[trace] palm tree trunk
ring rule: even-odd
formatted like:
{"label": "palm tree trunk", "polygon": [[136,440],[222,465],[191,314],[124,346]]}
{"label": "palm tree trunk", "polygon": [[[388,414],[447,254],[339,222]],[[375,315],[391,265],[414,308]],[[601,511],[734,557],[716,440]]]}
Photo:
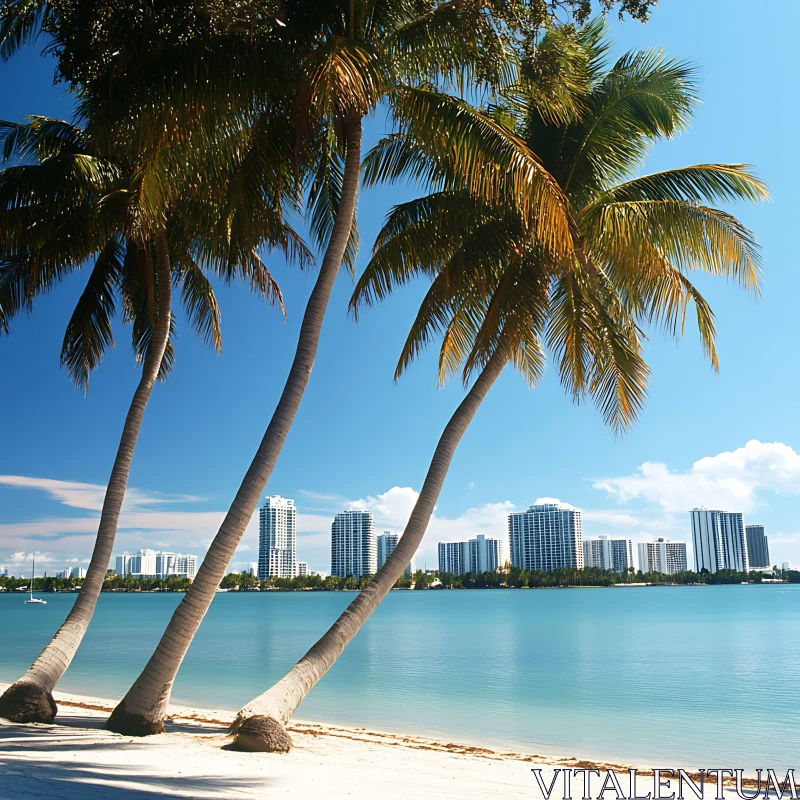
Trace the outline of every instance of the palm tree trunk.
{"label": "palm tree trunk", "polygon": [[346,609],[326,633],[278,683],[240,710],[231,728],[235,736],[233,747],[247,751],[287,752],[292,745],[284,727],[302,700],[333,665],[346,647],[402,574],[416,552],[426,530],[457,446],[484,398],[507,362],[507,352],[503,347],[491,357],[465,398],[450,419],[437,444],[419,496],[405,529],[393,553],[367,586]]}
{"label": "palm tree trunk", "polygon": [[144,361],[141,377],[126,417],[120,442],[105,494],[97,535],[87,574],[77,598],[65,621],[28,671],[0,697],[0,716],[18,722],[51,722],[57,713],[57,706],[52,695],[53,689],[70,664],[85,634],[104,583],[113,548],[119,518],[126,490],[133,455],[148,401],[158,374],[169,336],[171,321],[171,273],[166,229],[162,226],[154,235],[155,257],[159,292],[158,315],[153,339]]}
{"label": "palm tree trunk", "polygon": [[174,679],[187,650],[215,595],[216,590],[254,512],[293,422],[313,367],[325,312],[335,280],[342,262],[354,219],[360,171],[362,120],[355,115],[345,123],[346,155],[340,205],[319,274],[304,314],[295,356],[279,402],[253,460],[191,586],[178,606],[156,649],[140,675],[107,721],[107,729],[130,735],[146,735],[163,732],[163,723]]}

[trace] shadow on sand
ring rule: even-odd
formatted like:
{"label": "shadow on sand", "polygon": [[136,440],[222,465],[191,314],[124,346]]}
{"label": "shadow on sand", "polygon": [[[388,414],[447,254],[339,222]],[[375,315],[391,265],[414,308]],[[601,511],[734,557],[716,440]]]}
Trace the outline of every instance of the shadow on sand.
{"label": "shadow on sand", "polygon": [[[145,752],[150,746],[147,741],[109,735],[102,731],[104,718],[75,716],[64,718],[59,725],[26,725],[4,724],[0,727],[0,800],[33,800],[58,798],[62,800],[145,800],[169,797],[217,798],[231,796],[256,797],[248,792],[272,788],[278,781],[261,777],[256,788],[251,779],[224,776],[181,774],[187,767],[176,760],[173,771],[152,770]],[[218,737],[222,743],[225,729],[178,723],[170,725],[169,731]],[[127,753],[138,752],[130,764],[118,764],[108,753]],[[58,758],[59,751],[64,751],[64,758]]]}

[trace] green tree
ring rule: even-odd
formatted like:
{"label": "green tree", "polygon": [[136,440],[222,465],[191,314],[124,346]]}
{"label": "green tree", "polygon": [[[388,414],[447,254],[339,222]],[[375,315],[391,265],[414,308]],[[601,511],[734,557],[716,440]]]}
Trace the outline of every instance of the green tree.
{"label": "green tree", "polygon": [[[326,250],[303,318],[296,353],[280,399],[255,456],[184,600],[179,604],[152,657],[107,722],[110,729],[123,733],[144,735],[163,731],[163,721],[175,675],[268,481],[308,383],[317,350],[322,323],[335,279],[343,262],[352,266],[355,253],[354,221],[361,163],[362,120],[385,98],[394,111],[395,99],[415,93],[420,82],[434,82],[443,77],[500,81],[506,69],[505,42],[493,9],[506,10],[506,3],[487,1],[466,5],[405,0],[352,0],[311,4],[293,0],[282,5],[282,27],[273,44],[296,71],[288,77],[298,127],[319,146],[318,167],[310,188],[310,227]],[[436,119],[427,114],[424,121],[436,131]]]}
{"label": "green tree", "polygon": [[77,101],[77,126],[37,117],[23,125],[3,124],[4,159],[22,161],[3,170],[0,207],[0,331],[7,330],[10,319],[66,274],[91,262],[94,266],[66,333],[62,360],[74,380],[86,388],[88,376],[112,341],[110,321],[121,300],[123,318],[131,322],[137,358],[143,362],[142,376],[125,421],[121,441],[108,484],[91,563],[82,590],[65,623],[31,669],[0,698],[0,714],[16,719],[47,721],[57,712],[51,690],[68,666],[84,634],[104,581],[136,441],[155,378],[166,375],[173,360],[171,286],[179,287],[190,322],[207,341],[219,346],[219,310],[204,270],[216,271],[224,279],[243,277],[255,289],[280,303],[277,287],[254,251],[266,243],[277,243],[289,251],[307,255],[293,231],[284,224],[281,208],[295,182],[289,162],[280,177],[289,179],[273,192],[279,181],[261,182],[260,194],[241,191],[245,176],[258,172],[245,156],[245,140],[258,152],[262,137],[240,129],[227,130],[215,151],[207,146],[216,124],[188,125],[197,115],[183,114],[179,137],[160,138],[166,127],[158,115],[171,119],[170,109],[145,99],[139,107],[113,111],[124,91],[116,92],[139,66],[140,58],[123,58],[97,22],[114,20],[130,48],[137,32],[143,37],[137,44],[162,41],[145,27],[126,27],[125,12],[137,4],[116,3],[110,15],[108,2],[90,4],[6,3],[0,11],[0,56],[10,57],[27,38],[46,35],[57,58],[57,78],[67,83]]}
{"label": "green tree", "polygon": [[[629,53],[607,69],[602,25],[594,24],[578,36],[571,98],[559,87],[556,104],[543,97],[541,83],[523,83],[501,103],[483,113],[458,102],[460,116],[473,122],[472,139],[447,136],[432,142],[412,107],[444,105],[440,98],[414,96],[397,134],[384,141],[366,160],[366,179],[425,178],[434,193],[394,209],[379,236],[371,263],[357,285],[353,305],[378,300],[397,286],[420,274],[433,279],[399,360],[398,376],[437,333],[442,335],[439,365],[440,381],[460,369],[465,382],[478,375],[440,437],[416,504],[396,550],[372,582],[286,676],[240,711],[231,729],[253,745],[252,731],[280,730],[309,691],[336,660],[409,563],[427,527],[457,445],[487,393],[509,361],[535,387],[545,367],[545,346],[551,349],[567,392],[575,399],[591,396],[614,431],[624,431],[633,423],[644,401],[648,371],[642,358],[640,325],[654,322],[679,337],[687,304],[694,302],[703,346],[716,369],[713,317],[707,303],[685,275],[692,268],[734,279],[752,292],[758,289],[760,256],[753,235],[728,213],[709,207],[708,202],[764,199],[767,190],[744,166],[702,165],[635,178],[650,142],[675,135],[687,124],[695,98],[691,69],[656,52]],[[496,151],[513,142],[519,157],[509,168],[496,169],[497,196],[492,200],[465,181],[463,159],[471,163],[482,148]],[[534,166],[544,167],[552,183],[544,191]],[[551,190],[561,197],[558,208],[548,205]]]}

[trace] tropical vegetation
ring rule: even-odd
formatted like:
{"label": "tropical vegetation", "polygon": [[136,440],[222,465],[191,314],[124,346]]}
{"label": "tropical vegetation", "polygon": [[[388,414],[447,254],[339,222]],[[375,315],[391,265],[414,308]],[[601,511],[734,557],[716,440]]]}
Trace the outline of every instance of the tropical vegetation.
{"label": "tropical vegetation", "polygon": [[[692,68],[655,51],[632,52],[607,65],[609,44],[603,23],[596,21],[565,42],[560,34],[546,36],[541,49],[562,54],[561,75],[554,89],[525,77],[482,110],[459,101],[460,116],[473,124],[460,138],[430,139],[418,115],[409,114],[366,156],[366,182],[413,179],[430,193],[392,209],[379,236],[370,263],[357,284],[351,307],[373,304],[417,275],[432,281],[401,352],[396,377],[438,336],[440,383],[459,372],[469,390],[442,433],[416,503],[397,547],[380,571],[324,635],[282,679],[241,709],[232,727],[237,746],[249,750],[287,750],[291,744],[284,727],[304,697],[334,663],[401,574],[421,542],[458,443],[505,365],[510,362],[533,388],[540,382],[549,350],[566,391],[575,401],[591,397],[611,429],[622,433],[635,421],[644,403],[649,372],[642,353],[645,325],[681,337],[689,304],[694,305],[701,342],[714,369],[718,368],[713,315],[707,302],[687,277],[692,270],[727,277],[755,295],[759,292],[761,256],[754,235],[735,218],[713,204],[739,200],[765,200],[767,190],[746,165],[704,164],[638,176],[651,143],[677,135],[688,124],[696,98]],[[510,150],[514,152],[489,179],[471,180],[470,169],[476,160]]]}
{"label": "tropical vegetation", "polygon": [[71,272],[91,265],[88,281],[68,325],[61,357],[72,379],[86,390],[90,374],[112,342],[111,319],[121,306],[123,319],[132,325],[134,349],[143,370],[123,426],[121,440],[109,478],[87,578],[65,622],[28,671],[0,697],[0,714],[16,721],[50,721],[58,711],[51,692],[73,658],[91,619],[110,559],[134,453],[145,410],[156,379],[167,376],[175,354],[170,340],[174,330],[171,296],[174,283],[180,290],[189,321],[205,340],[220,348],[220,313],[206,271],[213,271],[225,281],[243,277],[252,288],[280,303],[278,288],[254,250],[277,245],[307,261],[309,253],[284,221],[280,206],[292,181],[274,180],[262,189],[263,199],[241,193],[241,174],[248,165],[251,138],[234,130],[221,140],[212,160],[204,147],[187,147],[187,130],[182,131],[182,142],[151,140],[152,116],[137,120],[132,108],[115,109],[127,76],[102,35],[95,39],[87,4],[12,3],[4,7],[0,27],[0,56],[9,57],[29,38],[46,31],[58,60],[57,77],[68,83],[76,98],[76,124],[34,116],[25,123],[0,123],[0,141],[6,166],[0,175],[0,332],[8,332],[11,319]]}
{"label": "tropical vegetation", "polygon": [[[275,465],[309,382],[333,285],[342,267],[354,272],[358,240],[356,208],[360,182],[411,181],[423,196],[390,210],[350,305],[356,316],[404,284],[421,278],[431,282],[399,358],[396,378],[433,342],[439,341],[439,383],[459,374],[467,390],[437,443],[422,489],[398,547],[378,574],[356,583],[311,577],[256,588],[362,590],[339,619],[281,681],[242,709],[232,729],[239,749],[285,751],[292,745],[284,726],[393,586],[470,588],[615,583],[619,575],[523,573],[401,577],[425,532],[457,446],[490,390],[509,362],[533,389],[552,358],[568,395],[576,402],[591,399],[615,434],[628,430],[644,405],[649,371],[642,351],[647,330],[681,337],[690,306],[711,367],[718,368],[713,312],[688,275],[694,270],[728,278],[756,295],[760,285],[760,252],[754,235],[720,205],[766,198],[766,189],[746,164],[703,164],[642,176],[648,146],[684,130],[697,100],[692,69],[657,52],[633,52],[610,64],[604,24],[590,21],[591,0],[304,0],[183,3],[119,0],[6,0],[0,6],[0,57],[11,58],[24,44],[44,38],[76,103],[75,124],[41,118],[2,126],[6,168],[0,175],[0,331],[64,275],[85,267],[89,280],[67,331],[62,358],[71,378],[84,388],[112,340],[110,322],[118,307],[133,329],[135,354],[144,365],[109,482],[90,568],[70,616],[29,672],[0,699],[0,714],[19,720],[50,720],[57,710],[51,692],[80,644],[100,591],[150,587],[106,574],[138,432],[155,381],[173,363],[171,288],[180,288],[190,322],[211,343],[219,347],[219,313],[207,273],[245,283],[280,304],[280,293],[257,251],[274,246],[306,265],[313,255],[286,219],[301,213],[321,258],[288,377],[257,450],[192,584],[167,580],[152,589],[186,591],[151,658],[107,722],[111,730],[138,735],[161,732],[175,675],[218,588],[255,589],[255,577],[225,573]],[[377,110],[386,111],[392,130],[362,159],[363,121]],[[601,8],[645,20],[654,0],[598,0]]]}

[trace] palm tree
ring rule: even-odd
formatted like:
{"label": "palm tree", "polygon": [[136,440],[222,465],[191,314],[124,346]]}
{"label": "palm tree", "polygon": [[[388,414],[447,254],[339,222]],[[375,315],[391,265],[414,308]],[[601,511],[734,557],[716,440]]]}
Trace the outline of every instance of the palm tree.
{"label": "palm tree", "polygon": [[[296,93],[293,98],[299,133],[310,143],[311,184],[309,198],[311,230],[325,249],[320,271],[305,310],[296,351],[284,389],[256,454],[189,590],[176,610],[154,654],[107,722],[108,729],[127,734],[144,735],[161,732],[173,681],[193,637],[211,603],[273,469],[306,388],[314,362],[324,316],[336,276],[343,262],[352,267],[356,242],[354,228],[361,159],[362,120],[384,98],[395,110],[395,99],[408,106],[408,97],[429,96],[418,84],[457,74],[499,83],[508,73],[504,38],[491,12],[496,4],[482,1],[474,4],[419,2],[412,0],[353,0],[319,3],[285,2],[281,23],[281,41],[290,43],[289,61],[296,67]],[[560,210],[560,199],[544,187],[538,200],[551,216]],[[481,188],[497,178],[486,176],[485,159],[473,166],[476,187]],[[429,103],[425,119],[432,139],[440,128],[430,112],[436,110]],[[535,173],[530,182],[539,184],[544,171],[528,162]]]}
{"label": "palm tree", "polygon": [[[383,141],[367,158],[366,175],[373,179],[424,174],[435,192],[392,210],[378,238],[372,260],[357,285],[351,306],[374,302],[415,275],[433,279],[400,356],[396,378],[435,335],[442,334],[438,375],[441,383],[458,370],[466,383],[477,376],[439,438],[417,502],[397,547],[378,574],[286,676],[240,711],[231,729],[239,749],[285,751],[291,744],[284,726],[308,692],[330,668],[399,577],[422,540],[457,445],[494,382],[509,361],[533,388],[542,376],[548,347],[558,364],[562,383],[575,400],[590,395],[613,430],[621,433],[635,421],[645,399],[648,370],[641,353],[641,324],[655,323],[680,336],[687,304],[693,300],[705,351],[717,369],[712,311],[685,275],[692,268],[732,278],[751,291],[758,289],[760,255],[753,235],[728,213],[704,205],[708,201],[764,198],[767,190],[741,165],[701,165],[635,178],[650,142],[675,135],[687,122],[694,99],[691,69],[653,52],[630,53],[607,71],[603,57],[607,47],[601,24],[592,24],[576,40],[585,55],[572,103],[546,103],[537,85],[521,84],[485,117],[505,124],[523,152],[535,153],[563,192],[570,219],[572,249],[566,259],[536,232],[536,223],[503,197],[488,203],[456,181],[458,152],[443,153],[421,141],[418,120],[408,115],[398,134]],[[509,175],[513,191],[524,178]]]}
{"label": "palm tree", "polygon": [[22,124],[0,123],[0,144],[5,162],[15,162],[0,172],[0,329],[6,333],[14,314],[33,307],[34,301],[67,274],[92,263],[89,277],[68,324],[60,359],[74,382],[87,392],[90,374],[112,342],[111,322],[121,298],[123,320],[132,324],[135,358],[143,363],[141,378],[131,401],[105,495],[89,569],[79,595],[65,621],[28,671],[0,697],[0,715],[18,722],[50,722],[58,710],[51,693],[77,651],[93,613],[109,563],[138,435],[155,380],[168,376],[175,355],[169,338],[174,328],[171,298],[173,283],[180,289],[188,320],[205,342],[221,349],[220,314],[215,295],[203,268],[213,269],[224,279],[243,277],[274,302],[281,302],[277,286],[258,258],[235,251],[241,226],[233,223],[224,249],[212,240],[200,243],[190,225],[195,225],[195,200],[183,212],[177,207],[160,223],[148,228],[141,224],[141,173],[93,154],[93,142],[84,130],[62,121],[34,116]]}

